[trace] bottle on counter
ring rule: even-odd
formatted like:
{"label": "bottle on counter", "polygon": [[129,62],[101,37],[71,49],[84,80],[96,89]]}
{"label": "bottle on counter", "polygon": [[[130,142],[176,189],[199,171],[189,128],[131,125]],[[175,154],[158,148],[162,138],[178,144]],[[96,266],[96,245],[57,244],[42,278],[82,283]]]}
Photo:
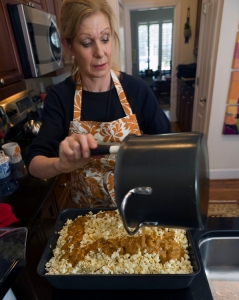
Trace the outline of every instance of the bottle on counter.
{"label": "bottle on counter", "polygon": [[42,102],[44,102],[44,100],[47,94],[46,91],[45,87],[43,82],[40,82],[40,94],[39,95]]}

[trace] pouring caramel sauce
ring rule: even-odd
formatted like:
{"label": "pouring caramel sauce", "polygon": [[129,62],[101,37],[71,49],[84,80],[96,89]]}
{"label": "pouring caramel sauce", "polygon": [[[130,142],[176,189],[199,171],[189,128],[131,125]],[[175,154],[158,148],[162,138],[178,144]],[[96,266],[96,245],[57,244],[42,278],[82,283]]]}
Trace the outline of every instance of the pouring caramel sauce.
{"label": "pouring caramel sauce", "polygon": [[[120,249],[119,253],[123,255],[126,254],[133,255],[137,253],[140,248],[142,255],[146,249],[149,254],[155,253],[159,254],[161,263],[163,264],[171,259],[176,259],[180,260],[184,254],[184,250],[174,239],[174,232],[165,230],[162,236],[157,235],[156,231],[151,234],[146,233],[144,227],[142,227],[142,235],[134,236],[129,236],[121,238],[110,238],[108,239],[100,238],[92,243],[81,246],[81,242],[85,231],[85,224],[89,217],[83,216],[78,218],[68,226],[68,234],[66,238],[67,241],[62,248],[65,252],[61,257],[61,259],[66,259],[74,267],[79,261],[83,261],[85,257],[90,251],[98,252],[99,247],[105,255],[110,256],[119,249]],[[109,215],[114,216],[114,211],[106,211],[99,214],[102,217]]]}

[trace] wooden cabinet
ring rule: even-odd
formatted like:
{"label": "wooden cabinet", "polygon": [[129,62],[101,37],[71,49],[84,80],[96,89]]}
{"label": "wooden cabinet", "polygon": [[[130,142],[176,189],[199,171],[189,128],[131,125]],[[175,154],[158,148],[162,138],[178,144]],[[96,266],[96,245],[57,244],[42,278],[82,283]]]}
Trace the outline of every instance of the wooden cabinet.
{"label": "wooden cabinet", "polygon": [[[10,22],[6,5],[7,2],[3,0],[0,0],[0,43],[1,47],[0,64],[0,101],[16,93],[26,89],[25,81],[23,81],[22,70],[18,55],[16,46]],[[15,1],[9,1],[9,3],[19,3],[21,2]]]}
{"label": "wooden cabinet", "polygon": [[[26,5],[27,3],[28,5],[40,10],[45,11],[47,11],[46,6],[46,4],[45,0],[33,0],[31,1],[26,1]],[[51,3],[52,3],[52,1],[48,1]]]}
{"label": "wooden cabinet", "polygon": [[58,16],[58,14],[62,0],[34,0],[30,3],[33,4],[35,8],[39,9],[54,15]]}
{"label": "wooden cabinet", "polygon": [[59,17],[59,13],[62,2],[62,0],[54,0],[54,14],[56,15],[57,21],[58,23]]}
{"label": "wooden cabinet", "polygon": [[153,84],[153,90],[158,100],[159,104],[169,104],[170,102],[171,83],[171,80],[155,80]]}
{"label": "wooden cabinet", "polygon": [[55,201],[58,212],[59,213],[65,209],[71,207],[72,207],[71,196],[71,190],[70,175],[66,174],[62,174],[59,178],[56,184],[53,192],[53,196],[55,199]]}
{"label": "wooden cabinet", "polygon": [[43,207],[39,216],[39,218],[57,218],[60,212],[61,212],[65,209],[73,207],[71,197],[71,192],[70,175],[66,174],[61,174],[57,179],[56,183],[53,189],[53,190],[45,202]]}
{"label": "wooden cabinet", "polygon": [[186,83],[179,79],[178,78],[177,91],[177,116],[178,124],[183,132],[190,132],[192,127],[193,106],[194,94],[194,90],[191,86],[186,84]]}
{"label": "wooden cabinet", "polygon": [[[16,44],[7,7],[7,4],[28,4],[30,1],[18,0],[0,0],[0,43],[1,47],[0,64],[0,101],[26,89],[26,85],[23,77],[23,73],[20,60],[18,53]],[[35,8],[57,15],[59,11],[62,0],[35,0],[31,2]],[[67,70],[63,68],[54,73],[55,72],[51,73],[52,76],[56,76],[63,73]]]}

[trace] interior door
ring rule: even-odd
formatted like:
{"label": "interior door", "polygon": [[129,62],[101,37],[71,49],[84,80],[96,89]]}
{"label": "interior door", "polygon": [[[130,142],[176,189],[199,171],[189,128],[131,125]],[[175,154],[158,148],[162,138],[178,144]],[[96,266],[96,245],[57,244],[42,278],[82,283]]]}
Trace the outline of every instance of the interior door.
{"label": "interior door", "polygon": [[220,27],[223,5],[223,0],[203,0],[202,5],[200,27],[199,42],[197,64],[196,81],[194,99],[194,105],[192,129],[194,131],[204,132],[207,136],[208,131],[210,115],[211,101],[213,88],[215,68],[217,53],[218,43],[219,39]]}

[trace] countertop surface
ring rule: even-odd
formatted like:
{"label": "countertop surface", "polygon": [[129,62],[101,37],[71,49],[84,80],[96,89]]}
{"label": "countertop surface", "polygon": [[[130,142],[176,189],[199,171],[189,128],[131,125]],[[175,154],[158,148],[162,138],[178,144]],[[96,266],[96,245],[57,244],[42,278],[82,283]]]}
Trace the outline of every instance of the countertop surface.
{"label": "countertop surface", "polygon": [[194,278],[189,287],[183,289],[167,290],[162,289],[148,290],[131,290],[113,290],[109,289],[101,290],[65,290],[53,288],[45,278],[40,277],[37,273],[37,267],[56,221],[54,218],[48,219],[41,219],[37,217],[44,202],[51,192],[57,179],[43,180],[33,178],[27,174],[17,179],[18,187],[12,194],[6,197],[0,197],[0,202],[9,203],[12,207],[14,214],[18,217],[20,221],[11,227],[27,227],[28,233],[26,251],[26,266],[13,284],[12,288],[18,300],[29,300],[72,299],[120,299],[128,297],[135,299],[177,299],[190,300],[188,299],[208,300],[213,299],[210,289],[202,264],[198,247],[198,242],[203,234],[205,234],[209,231],[233,231],[237,230],[239,233],[239,218],[208,218],[207,225],[204,231],[191,231],[196,250],[201,266],[201,270]]}
{"label": "countertop surface", "polygon": [[51,299],[104,299],[112,299],[112,294],[114,299],[120,299],[130,297],[133,299],[179,299],[190,300],[188,299],[201,300],[203,299],[208,300],[213,299],[210,289],[202,264],[198,247],[198,243],[202,236],[210,231],[218,231],[239,232],[239,218],[208,218],[207,225],[204,231],[191,231],[193,238],[196,250],[201,266],[201,270],[194,278],[190,286],[184,289],[166,290],[161,289],[151,290],[121,290],[113,290],[109,289],[105,290],[66,290],[53,288],[45,278],[40,277],[37,273],[37,267],[56,221],[56,219],[45,219],[32,221],[29,230],[26,259],[27,261],[27,265],[14,285],[14,291],[19,291],[18,299],[40,299],[44,300]]}
{"label": "countertop surface", "polygon": [[31,176],[27,173],[24,161],[25,154],[31,142],[30,140],[24,139],[18,141],[20,147],[23,160],[22,161],[11,166],[11,175],[7,178],[0,180],[0,203],[6,203],[11,204],[12,210],[15,215],[23,224],[23,220],[26,220],[25,226],[28,221],[36,218],[39,214],[44,203],[50,194],[53,189],[57,179],[56,177],[49,179],[38,179]]}
{"label": "countertop surface", "polygon": [[195,88],[195,79],[186,79],[180,78],[182,79],[179,79],[184,85],[194,92]]}

